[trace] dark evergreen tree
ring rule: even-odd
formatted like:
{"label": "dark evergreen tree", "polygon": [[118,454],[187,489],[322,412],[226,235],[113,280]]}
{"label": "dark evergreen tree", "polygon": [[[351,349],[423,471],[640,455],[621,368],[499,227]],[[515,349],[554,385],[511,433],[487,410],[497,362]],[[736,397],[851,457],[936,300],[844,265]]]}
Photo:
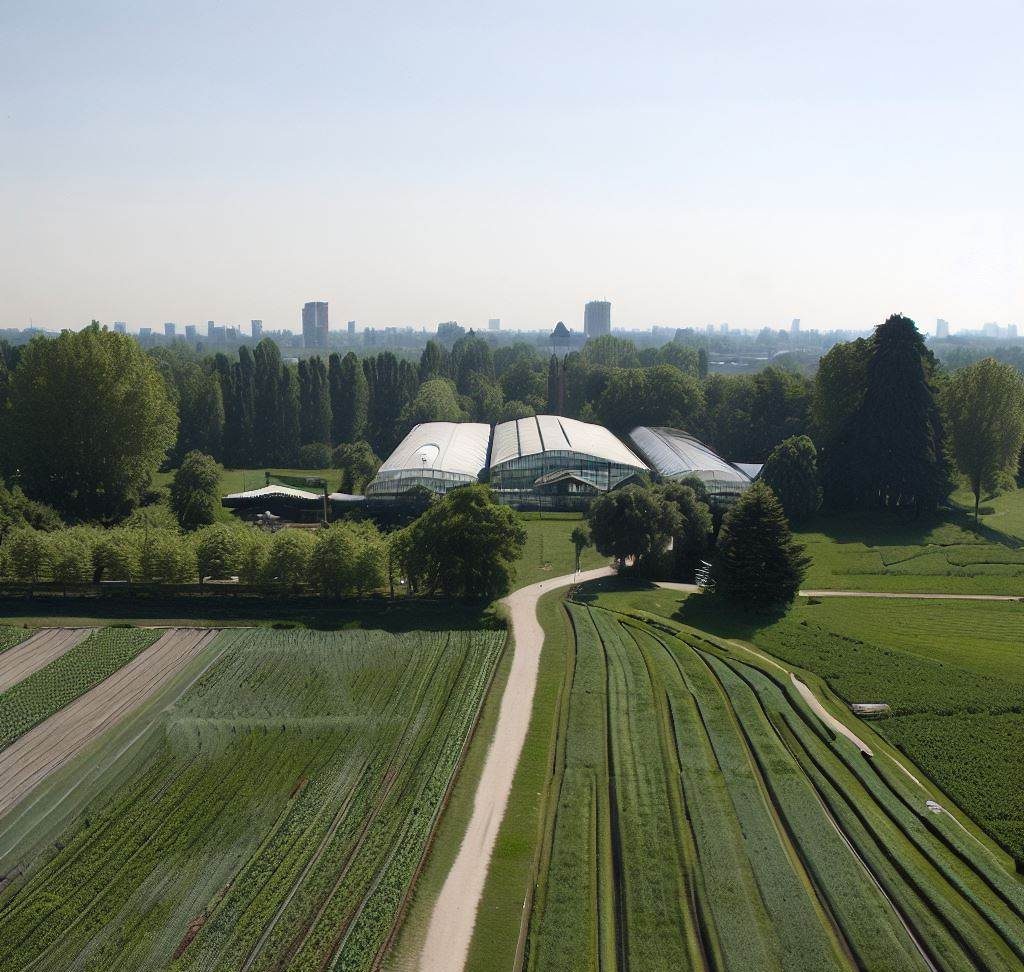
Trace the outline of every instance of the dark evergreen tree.
{"label": "dark evergreen tree", "polygon": [[797,436],[785,440],[773,449],[763,467],[761,478],[773,490],[789,520],[795,522],[813,515],[820,508],[822,492],[819,479],[816,448],[808,436]]}
{"label": "dark evergreen tree", "polygon": [[781,505],[771,489],[763,482],[755,482],[741,496],[725,516],[718,542],[715,576],[719,590],[731,600],[756,609],[761,609],[790,603],[797,594],[810,562],[804,553],[804,548],[794,540]]}
{"label": "dark evergreen tree", "polygon": [[321,358],[318,356],[298,362],[298,375],[300,406],[300,436],[302,444],[315,443],[329,443],[332,431],[332,419],[330,395],[327,371]]}
{"label": "dark evergreen tree", "polygon": [[334,440],[336,444],[358,441],[366,435],[369,398],[369,389],[364,366],[353,352],[348,352],[340,362],[336,374],[332,369],[332,383],[331,387],[333,416]]}
{"label": "dark evergreen tree", "polygon": [[697,363],[698,377],[703,380],[707,377],[708,373],[709,363],[708,352],[706,348],[702,346],[698,350],[698,359]]}
{"label": "dark evergreen tree", "polygon": [[[283,418],[281,414],[284,405],[280,398],[282,387],[283,364],[277,344],[266,338],[259,342],[254,352],[254,415],[253,428],[256,447],[254,458],[261,464],[282,462],[279,457],[283,449],[292,447],[286,446],[282,436]],[[296,394],[296,423],[294,449],[299,448],[297,418],[298,411],[297,389]]]}
{"label": "dark evergreen tree", "polygon": [[239,458],[238,467],[246,468],[260,464],[255,432],[256,397],[255,388],[255,361],[251,350],[246,345],[239,348],[239,359],[233,369],[233,382],[238,425],[238,444]]}
{"label": "dark evergreen tree", "polygon": [[369,401],[367,425],[369,441],[375,453],[386,456],[394,449],[401,437],[400,418],[403,410],[415,397],[417,386],[416,369],[407,361],[400,362],[392,352],[386,351],[363,361],[369,392]]}
{"label": "dark evergreen tree", "polygon": [[848,457],[849,461],[862,463],[867,477],[868,502],[874,506],[932,509],[949,494],[952,486],[944,450],[942,422],[931,377],[934,361],[913,321],[901,315],[893,315],[875,330],[866,371],[866,385],[863,403],[858,412],[852,438],[857,446]]}
{"label": "dark evergreen tree", "polygon": [[549,361],[547,384],[547,409],[548,413],[557,415],[562,414],[561,387],[561,366],[557,355],[552,354]]}

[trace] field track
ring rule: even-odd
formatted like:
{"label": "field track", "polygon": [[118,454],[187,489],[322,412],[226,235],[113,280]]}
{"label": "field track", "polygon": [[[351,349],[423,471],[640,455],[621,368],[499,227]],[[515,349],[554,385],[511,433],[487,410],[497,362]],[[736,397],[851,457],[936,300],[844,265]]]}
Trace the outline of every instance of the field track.
{"label": "field track", "polygon": [[88,743],[118,721],[176,674],[187,661],[212,641],[220,631],[213,629],[169,629],[165,634],[121,669],[22,736],[0,754],[0,816],[4,813],[51,773],[75,755]]}
{"label": "field track", "polygon": [[41,630],[14,647],[0,654],[0,693],[4,692],[27,676],[40,669],[64,654],[82,641],[96,629],[88,628],[47,628]]}
{"label": "field track", "polygon": [[537,602],[543,594],[576,581],[584,582],[613,574],[610,566],[549,579],[521,589],[508,596],[503,603],[508,607],[514,642],[513,661],[502,700],[495,732],[478,785],[472,815],[457,856],[434,906],[418,966],[419,972],[457,972],[464,967],[495,841],[504,815],[519,757],[528,731],[544,633],[537,619]]}

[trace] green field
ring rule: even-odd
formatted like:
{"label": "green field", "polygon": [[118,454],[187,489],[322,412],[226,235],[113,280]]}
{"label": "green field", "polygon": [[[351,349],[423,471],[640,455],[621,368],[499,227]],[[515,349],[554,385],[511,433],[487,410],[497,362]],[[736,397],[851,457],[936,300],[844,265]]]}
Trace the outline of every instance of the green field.
{"label": "green field", "polygon": [[813,561],[803,586],[807,590],[826,589],[905,592],[1024,594],[1024,539],[1016,533],[1024,519],[1024,490],[1001,497],[1000,514],[984,518],[977,529],[966,515],[956,514],[904,523],[891,514],[879,513],[821,517],[795,531]]}
{"label": "green field", "polygon": [[[574,634],[565,657],[557,729],[547,764],[545,832],[536,855],[536,888],[528,916],[525,969],[803,969],[814,972],[836,969],[1019,969],[1024,956],[1024,886],[1012,875],[1008,860],[946,813],[932,814],[923,801],[942,794],[914,783],[883,748],[868,760],[846,737],[828,731],[781,669],[743,649],[666,620],[574,604],[570,608]],[[472,957],[483,958],[487,926],[477,929]],[[489,881],[484,906],[494,905],[502,889]],[[505,893],[509,908],[519,909],[514,883]],[[500,967],[475,960],[473,969]]]}
{"label": "green field", "polygon": [[0,749],[7,747],[16,739],[115,672],[156,641],[161,632],[139,629],[108,628],[93,633],[73,648],[0,694]]}
{"label": "green field", "polygon": [[[236,469],[224,469],[221,474],[220,485],[221,495],[261,488],[266,485],[265,468],[244,470]],[[270,468],[270,472],[283,476],[303,478],[308,477],[327,480],[329,491],[336,491],[342,477],[342,471],[334,468],[322,470],[282,469]],[[173,479],[175,469],[156,473],[153,486],[158,487],[168,487]]]}
{"label": "green field", "polygon": [[26,638],[31,632],[22,628],[17,628],[9,626],[0,626],[0,652],[4,651],[18,644]]}
{"label": "green field", "polygon": [[[570,539],[573,529],[584,524],[582,513],[523,513],[522,518],[527,534],[527,540],[517,565],[514,586],[519,588],[551,578],[571,574],[575,568],[575,551]],[[609,564],[609,559],[598,554],[591,546],[582,552],[581,569],[586,570]]]}
{"label": "green field", "polygon": [[0,965],[1,970],[44,969],[369,969],[386,947],[418,869],[505,640],[502,631],[315,632],[257,630],[226,631],[189,668],[190,685],[180,679],[160,697],[66,767],[0,821]]}

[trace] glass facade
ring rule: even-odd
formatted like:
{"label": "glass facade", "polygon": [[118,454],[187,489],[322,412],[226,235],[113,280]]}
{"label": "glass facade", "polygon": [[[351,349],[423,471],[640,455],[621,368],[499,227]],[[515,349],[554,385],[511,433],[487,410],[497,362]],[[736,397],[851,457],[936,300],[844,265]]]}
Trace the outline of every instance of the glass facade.
{"label": "glass facade", "polygon": [[399,496],[418,486],[422,486],[434,493],[441,494],[454,487],[477,482],[477,477],[431,468],[419,469],[412,468],[406,469],[382,470],[366,488],[366,496],[371,497]]}
{"label": "glass facade", "polygon": [[559,505],[559,500],[580,499],[586,501],[598,494],[614,488],[644,470],[637,467],[571,451],[548,451],[514,458],[490,467],[490,484],[501,501],[516,505],[530,503],[547,506]]}

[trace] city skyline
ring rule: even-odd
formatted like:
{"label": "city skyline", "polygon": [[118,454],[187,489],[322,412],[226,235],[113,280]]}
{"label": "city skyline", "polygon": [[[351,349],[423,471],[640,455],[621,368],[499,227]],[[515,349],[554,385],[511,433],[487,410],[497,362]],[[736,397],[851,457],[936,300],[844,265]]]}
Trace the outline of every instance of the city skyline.
{"label": "city skyline", "polygon": [[307,294],[320,294],[349,318],[375,325],[456,318],[484,326],[495,315],[511,330],[575,321],[589,294],[609,294],[621,329],[658,322],[727,320],[740,329],[799,316],[807,327],[864,328],[899,310],[922,322],[1024,322],[1024,131],[1014,122],[1024,95],[1017,40],[1024,30],[1021,5],[989,0],[969,14],[952,2],[837,5],[790,2],[774,7],[736,2],[701,6],[649,3],[624,13],[613,4],[530,5],[498,10],[458,1],[441,9],[401,2],[398,10],[319,0],[285,11],[270,3],[124,7],[104,2],[87,9],[54,0],[5,7],[0,19],[6,42],[0,78],[5,94],[0,220],[11,229],[0,243],[0,326],[76,327],[86,320],[201,321],[208,316],[284,327]]}

